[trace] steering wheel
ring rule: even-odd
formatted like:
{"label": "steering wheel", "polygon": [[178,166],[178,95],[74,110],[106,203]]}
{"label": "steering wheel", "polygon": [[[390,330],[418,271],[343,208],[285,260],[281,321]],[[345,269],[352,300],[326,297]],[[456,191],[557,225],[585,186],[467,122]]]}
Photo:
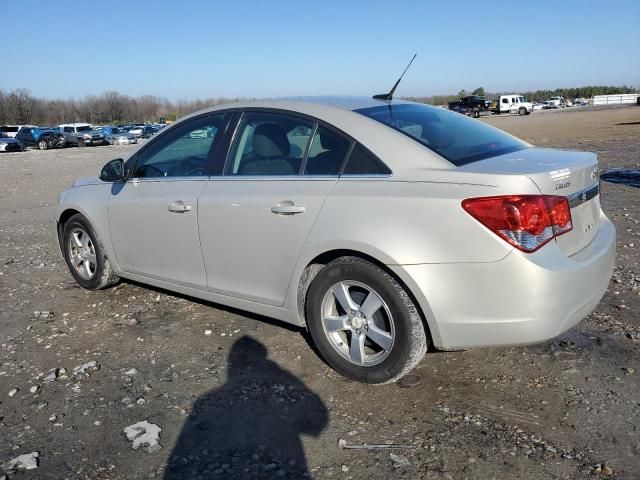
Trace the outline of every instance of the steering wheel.
{"label": "steering wheel", "polygon": [[[136,176],[145,178],[146,177],[165,177],[166,173],[158,168],[152,165],[143,165],[136,169]],[[149,174],[152,173],[154,174]]]}

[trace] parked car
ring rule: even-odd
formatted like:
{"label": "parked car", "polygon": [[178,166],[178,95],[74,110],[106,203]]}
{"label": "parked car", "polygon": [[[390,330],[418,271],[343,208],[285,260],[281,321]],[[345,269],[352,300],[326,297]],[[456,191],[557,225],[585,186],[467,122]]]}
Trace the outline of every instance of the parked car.
{"label": "parked car", "polygon": [[101,131],[95,130],[89,123],[71,123],[69,124],[63,124],[58,126],[59,131],[64,135],[68,144],[76,146],[101,145],[104,143],[104,135]]}
{"label": "parked car", "polygon": [[112,145],[121,144],[137,144],[136,136],[126,131],[121,128],[112,126],[108,126],[106,127],[95,127],[103,133],[105,139],[105,143]]}
{"label": "parked car", "polygon": [[21,141],[15,138],[11,137],[4,132],[0,131],[0,152],[18,152],[24,150],[24,146]]}
{"label": "parked car", "polygon": [[[122,277],[306,327],[320,354],[337,372],[369,384],[394,381],[410,371],[431,345],[445,350],[502,345],[519,345],[545,341],[572,327],[596,307],[606,289],[614,268],[616,230],[600,208],[597,157],[594,153],[537,148],[497,129],[448,110],[404,101],[336,98],[313,101],[255,101],[223,105],[192,114],[157,135],[129,157],[108,162],[98,177],[79,179],[60,196],[57,233],[63,255],[73,277],[82,287],[93,290],[112,286]],[[211,138],[193,138],[188,134],[205,129],[216,132]]]}
{"label": "parked car", "polygon": [[11,138],[15,138],[20,128],[25,127],[34,127],[31,125],[2,125],[4,126],[0,126],[0,132],[4,133],[5,134]]}
{"label": "parked car", "polygon": [[143,127],[141,126],[133,126],[133,127],[129,129],[129,132],[135,135],[136,138],[142,138],[143,132]]}
{"label": "parked car", "polygon": [[57,129],[47,128],[33,127],[22,127],[18,132],[15,138],[21,142],[26,147],[36,147],[42,150],[53,148],[57,148],[65,146],[66,142],[65,137]]}
{"label": "parked car", "polygon": [[138,138],[149,138],[156,133],[156,131],[152,126],[148,125],[145,125],[141,126],[135,126],[129,131],[133,134]]}

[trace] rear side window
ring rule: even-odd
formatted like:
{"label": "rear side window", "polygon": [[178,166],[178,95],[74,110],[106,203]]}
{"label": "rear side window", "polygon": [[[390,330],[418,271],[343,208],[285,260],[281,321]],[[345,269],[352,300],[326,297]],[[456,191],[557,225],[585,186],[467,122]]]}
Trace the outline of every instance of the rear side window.
{"label": "rear side window", "polygon": [[322,126],[319,126],[310,145],[309,151],[304,170],[304,175],[337,175],[340,173],[343,163],[351,145],[350,141],[338,134]]}
{"label": "rear side window", "polygon": [[376,157],[359,144],[357,144],[353,149],[343,171],[343,175],[389,175],[391,172],[388,167],[384,164]]}
{"label": "rear side window", "polygon": [[314,124],[302,118],[281,114],[257,112],[249,112],[244,114],[236,133],[225,175],[260,176],[286,176],[299,175],[303,160],[313,133]]}

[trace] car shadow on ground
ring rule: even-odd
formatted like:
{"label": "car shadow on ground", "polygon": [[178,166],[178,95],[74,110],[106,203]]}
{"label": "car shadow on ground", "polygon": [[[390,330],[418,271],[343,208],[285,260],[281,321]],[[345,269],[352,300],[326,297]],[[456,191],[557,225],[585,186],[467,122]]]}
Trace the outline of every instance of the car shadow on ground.
{"label": "car shadow on ground", "polygon": [[295,376],[267,358],[267,350],[264,345],[246,335],[235,342],[229,354],[226,383],[197,399],[173,449],[165,469],[164,480],[171,480],[201,478],[250,479],[291,478],[310,478],[300,435],[318,436],[328,424],[328,411],[322,400]]}

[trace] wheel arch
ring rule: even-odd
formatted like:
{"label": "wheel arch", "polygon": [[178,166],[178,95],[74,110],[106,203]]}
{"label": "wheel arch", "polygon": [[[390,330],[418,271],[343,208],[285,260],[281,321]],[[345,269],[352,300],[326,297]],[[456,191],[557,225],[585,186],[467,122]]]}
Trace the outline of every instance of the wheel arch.
{"label": "wheel arch", "polygon": [[84,213],[77,210],[73,208],[67,208],[60,213],[57,220],[56,225],[56,229],[59,247],[62,254],[62,235],[65,223],[73,216],[77,214],[81,214],[84,215]]}
{"label": "wheel arch", "polygon": [[411,287],[409,279],[402,275],[397,269],[393,269],[373,255],[359,250],[336,248],[315,255],[311,260],[307,261],[305,266],[297,277],[297,281],[295,293],[295,304],[296,314],[299,320],[299,324],[306,328],[305,308],[306,297],[309,286],[320,270],[328,263],[341,257],[350,256],[363,259],[377,266],[393,277],[407,293],[418,310],[430,345],[434,345],[434,335],[439,338],[437,327],[430,308],[423,295],[419,294],[420,300]]}
{"label": "wheel arch", "polygon": [[[71,189],[64,199],[60,207],[56,216],[56,231],[60,252],[64,257],[63,248],[61,240],[65,223],[74,215],[79,214],[83,215],[91,225],[105,251],[105,255],[109,260],[112,267],[117,274],[119,269],[114,250],[111,242],[108,224],[107,213],[107,203],[109,192],[107,184],[102,192],[101,189],[95,190],[91,188],[77,188]],[[102,198],[104,202],[100,201]]]}

